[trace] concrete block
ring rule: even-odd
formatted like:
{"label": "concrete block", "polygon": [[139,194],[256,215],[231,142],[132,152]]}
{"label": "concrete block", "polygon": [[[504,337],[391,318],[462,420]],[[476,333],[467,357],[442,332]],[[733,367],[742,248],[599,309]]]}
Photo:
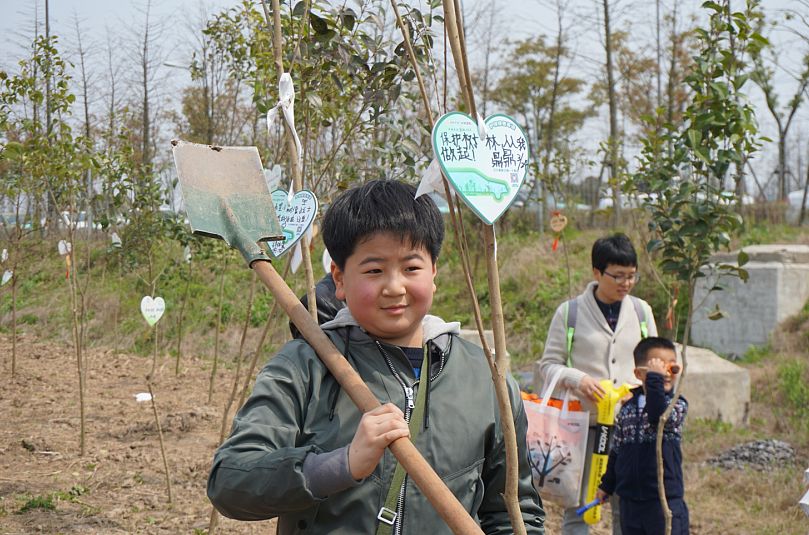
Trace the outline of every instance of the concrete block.
{"label": "concrete block", "polygon": [[[460,329],[460,337],[465,340],[469,341],[481,347],[480,337],[477,329]],[[496,353],[495,348],[494,336],[492,330],[484,330],[484,336],[493,355]]]}
{"label": "concrete block", "polygon": [[[745,247],[744,251],[749,255],[750,261],[744,266],[750,276],[747,284],[734,277],[719,277],[714,267],[706,269],[706,277],[699,279],[696,289],[695,303],[700,306],[695,312],[692,329],[692,339],[697,345],[710,348],[730,357],[743,355],[750,346],[767,345],[770,335],[780,322],[798,313],[809,298],[809,245],[786,245],[764,245]],[[713,267],[718,263],[735,264],[738,251],[727,254],[718,254],[712,257]],[[709,320],[706,315],[717,306],[728,316],[718,320]],[[708,292],[715,286],[720,286],[722,290]]]}
{"label": "concrete block", "polygon": [[689,345],[686,355],[688,365],[683,387],[683,396],[690,402],[687,420],[701,418],[721,421],[735,425],[746,425],[748,421],[751,391],[751,381],[747,370],[719,356],[710,350]]}

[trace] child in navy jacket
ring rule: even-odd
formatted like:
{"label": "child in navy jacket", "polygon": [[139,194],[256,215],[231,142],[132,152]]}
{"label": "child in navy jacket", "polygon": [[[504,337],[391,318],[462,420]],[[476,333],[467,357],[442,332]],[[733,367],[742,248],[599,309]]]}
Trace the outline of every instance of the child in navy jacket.
{"label": "child in navy jacket", "polygon": [[[613,443],[606,470],[596,497],[602,500],[615,493],[620,497],[621,528],[623,535],[657,535],[665,532],[664,515],[659,501],[656,456],[656,436],[659,419],[673,399],[672,391],[674,378],[680,371],[673,343],[666,338],[651,337],[641,340],[634,350],[635,376],[644,383],[632,391],[633,397],[623,405],[615,421]],[[688,408],[688,402],[680,396],[665,425],[662,448],[665,494],[672,513],[672,535],[687,535],[689,531],[688,509],[684,500],[681,442],[683,424]]]}

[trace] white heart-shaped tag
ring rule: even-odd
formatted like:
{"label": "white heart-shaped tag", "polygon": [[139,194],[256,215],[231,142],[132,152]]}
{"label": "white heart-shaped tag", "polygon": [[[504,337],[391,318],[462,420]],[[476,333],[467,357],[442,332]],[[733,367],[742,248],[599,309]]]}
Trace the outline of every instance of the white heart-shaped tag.
{"label": "white heart-shaped tag", "polygon": [[485,121],[486,139],[482,139],[478,125],[470,116],[459,112],[451,112],[441,117],[436,123],[432,133],[433,149],[444,173],[460,197],[485,223],[492,224],[504,213],[515,199],[527,173],[529,152],[527,137],[520,126],[510,117],[499,114],[488,117]]}
{"label": "white heart-shaped tag", "polygon": [[8,253],[7,249],[4,248],[0,254],[0,262],[6,262],[8,259]]}
{"label": "white heart-shaped tag", "polygon": [[117,233],[118,232],[112,232],[111,237],[111,241],[112,247],[117,248],[121,248],[122,246],[122,241],[120,237]]}
{"label": "white heart-shaped tag", "polygon": [[317,213],[318,203],[314,194],[307,190],[302,190],[294,194],[291,204],[288,199],[288,192],[280,189],[273,191],[272,196],[276,213],[285,238],[281,241],[268,241],[268,248],[275,258],[281,257],[297,243],[311,225]]}
{"label": "white heart-shaped tag", "polygon": [[331,272],[331,264],[332,260],[330,255],[327,249],[324,249],[324,251],[322,257],[322,263],[324,271],[327,274]]}
{"label": "white heart-shaped tag", "polygon": [[60,240],[57,245],[59,254],[62,256],[66,256],[71,252],[72,248],[72,244],[64,240]]}
{"label": "white heart-shaped tag", "polygon": [[13,276],[13,271],[9,270],[6,270],[3,274],[1,279],[0,280],[0,286],[2,286],[9,282]]}
{"label": "white heart-shaped tag", "polygon": [[153,298],[150,296],[143,296],[140,306],[142,314],[149,325],[154,326],[160,319],[165,311],[165,303],[162,297],[157,297]]}

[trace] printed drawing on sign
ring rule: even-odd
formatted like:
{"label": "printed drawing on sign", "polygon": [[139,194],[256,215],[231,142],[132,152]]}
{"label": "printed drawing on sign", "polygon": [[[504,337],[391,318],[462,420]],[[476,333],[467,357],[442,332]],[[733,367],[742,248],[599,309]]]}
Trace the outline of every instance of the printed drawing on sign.
{"label": "printed drawing on sign", "polygon": [[527,173],[528,166],[529,148],[526,135],[513,119],[504,115],[493,115],[485,120],[483,132],[470,116],[459,112],[451,112],[440,118],[433,129],[432,139],[435,155],[445,175],[464,202],[486,223],[493,224],[508,208],[514,201]]}

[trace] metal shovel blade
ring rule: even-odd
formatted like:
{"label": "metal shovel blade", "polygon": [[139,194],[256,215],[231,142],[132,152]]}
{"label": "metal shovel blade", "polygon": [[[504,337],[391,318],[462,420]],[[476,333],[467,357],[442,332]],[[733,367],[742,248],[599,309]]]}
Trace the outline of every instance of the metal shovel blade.
{"label": "metal shovel blade", "polygon": [[186,210],[192,230],[196,234],[222,239],[239,250],[249,265],[256,260],[270,260],[258,244],[264,241],[285,239],[274,209],[274,205],[264,177],[263,167],[256,147],[220,147],[173,140],[172,144],[174,160],[183,194]]}

